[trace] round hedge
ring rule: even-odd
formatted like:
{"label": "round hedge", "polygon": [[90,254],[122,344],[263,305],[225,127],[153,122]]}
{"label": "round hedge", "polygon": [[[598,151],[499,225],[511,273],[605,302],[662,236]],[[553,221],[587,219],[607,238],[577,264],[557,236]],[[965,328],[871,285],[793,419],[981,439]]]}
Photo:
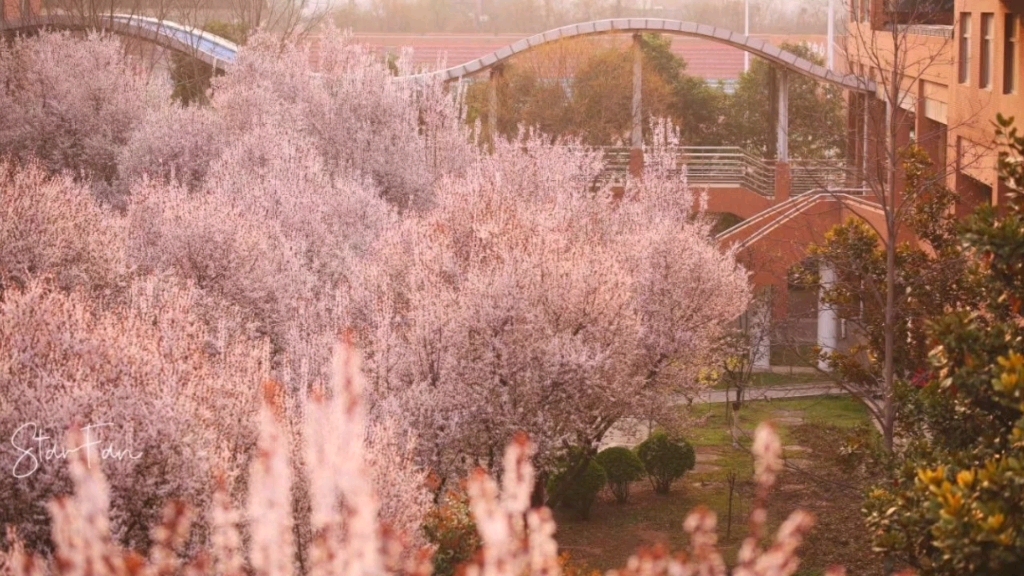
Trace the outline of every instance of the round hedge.
{"label": "round hedge", "polygon": [[574,509],[580,518],[584,520],[589,519],[590,510],[599,492],[607,483],[607,476],[604,468],[593,459],[590,459],[585,470],[575,482],[568,486],[562,487],[562,483],[567,481],[568,470],[562,470],[552,477],[548,485],[548,491],[552,493],[558,490],[563,490],[561,502],[564,506]]}
{"label": "round hedge", "polygon": [[667,494],[673,481],[681,477],[696,465],[694,448],[684,440],[673,440],[664,433],[656,433],[642,443],[637,448],[637,454],[643,465],[657,493]]}
{"label": "round hedge", "polygon": [[608,482],[616,499],[620,503],[626,503],[628,499],[629,484],[644,477],[645,471],[643,463],[634,452],[624,447],[611,447],[601,451],[596,457],[596,461],[605,469]]}

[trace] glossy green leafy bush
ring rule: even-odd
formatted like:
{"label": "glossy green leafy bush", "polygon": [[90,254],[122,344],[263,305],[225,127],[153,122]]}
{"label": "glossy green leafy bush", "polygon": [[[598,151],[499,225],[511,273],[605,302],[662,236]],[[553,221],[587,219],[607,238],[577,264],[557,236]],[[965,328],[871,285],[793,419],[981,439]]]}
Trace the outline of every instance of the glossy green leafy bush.
{"label": "glossy green leafy bush", "polygon": [[[892,477],[873,488],[864,507],[874,548],[926,575],[956,576],[971,575],[1000,576],[1020,575],[1024,561],[1024,338],[1024,203],[1019,195],[1002,196],[1000,211],[986,205],[961,225],[959,235],[962,248],[972,259],[968,272],[972,299],[948,310],[937,312],[928,325],[934,345],[928,381],[912,400],[918,410],[904,447],[897,455]],[[1001,171],[1010,191],[1024,189],[1024,173],[1019,170],[1024,144],[1004,118],[999,132],[1006,150],[1001,154]]]}

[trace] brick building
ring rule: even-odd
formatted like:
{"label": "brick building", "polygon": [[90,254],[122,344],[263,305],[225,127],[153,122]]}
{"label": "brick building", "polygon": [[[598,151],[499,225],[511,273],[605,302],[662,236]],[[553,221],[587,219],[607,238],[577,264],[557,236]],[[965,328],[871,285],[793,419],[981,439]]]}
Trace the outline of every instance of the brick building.
{"label": "brick building", "polygon": [[[947,184],[961,195],[960,209],[966,211],[982,203],[999,204],[1006,190],[998,176],[997,163],[998,151],[993,147],[994,123],[997,113],[1018,118],[1018,124],[1024,123],[1024,0],[896,0],[896,10],[891,9],[893,0],[852,0],[847,50],[852,71],[879,80],[879,85],[900,86],[897,99],[895,90],[872,97],[850,97],[851,147],[854,161],[869,165],[885,135],[872,134],[872,127],[883,126],[888,101],[896,122],[897,146],[915,141],[927,150],[937,166],[946,166]],[[885,68],[885,64],[896,61],[901,74]]]}
{"label": "brick building", "polygon": [[20,20],[40,13],[42,0],[0,0],[0,21],[7,20]]}

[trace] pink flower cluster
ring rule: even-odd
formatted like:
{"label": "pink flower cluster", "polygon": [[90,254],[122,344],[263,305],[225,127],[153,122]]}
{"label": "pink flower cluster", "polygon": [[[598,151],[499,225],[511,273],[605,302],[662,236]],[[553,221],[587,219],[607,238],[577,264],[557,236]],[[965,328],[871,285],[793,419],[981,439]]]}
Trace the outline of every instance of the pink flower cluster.
{"label": "pink flower cluster", "polygon": [[[179,501],[170,502],[151,531],[152,545],[145,554],[118,546],[111,531],[109,485],[99,468],[88,466],[85,453],[77,451],[69,464],[75,493],[54,500],[48,507],[53,518],[55,550],[51,559],[31,553],[13,531],[8,534],[11,545],[0,553],[0,574],[6,576],[147,576],[151,575],[286,576],[297,574],[367,576],[401,575],[430,576],[430,549],[409,550],[399,534],[388,530],[377,518],[379,502],[372,487],[362,435],[365,411],[361,394],[364,384],[357,352],[345,341],[335,348],[330,388],[314,393],[312,402],[327,418],[310,421],[312,435],[306,438],[307,459],[303,478],[292,477],[281,386],[273,381],[265,384],[259,414],[258,452],[250,466],[247,507],[244,516],[234,508],[221,482],[209,511],[210,547],[192,552],[186,546],[196,510]],[[519,436],[505,449],[501,487],[483,469],[472,473],[468,485],[472,513],[483,543],[481,553],[464,568],[466,576],[559,576],[554,523],[550,509],[529,507],[534,478],[532,459],[535,447],[525,436]],[[690,535],[690,551],[673,556],[661,550],[642,551],[627,560],[624,569],[609,572],[609,576],[729,575],[717,545],[715,513],[701,507],[686,518],[684,528]],[[742,546],[733,576],[789,576],[800,566],[796,551],[814,520],[808,513],[795,512],[782,524],[773,543],[766,550],[760,546],[764,536],[764,500],[760,498],[751,516],[751,534]],[[754,454],[759,495],[767,495],[775,476],[763,472],[781,469],[781,443],[770,426],[763,425],[755,432]],[[307,554],[298,554],[291,535],[298,511],[292,507],[292,485],[299,480],[310,483],[313,536]],[[69,436],[70,444],[81,443],[81,431],[74,428]],[[829,576],[844,574],[834,568]],[[301,566],[296,559],[307,558]]]}

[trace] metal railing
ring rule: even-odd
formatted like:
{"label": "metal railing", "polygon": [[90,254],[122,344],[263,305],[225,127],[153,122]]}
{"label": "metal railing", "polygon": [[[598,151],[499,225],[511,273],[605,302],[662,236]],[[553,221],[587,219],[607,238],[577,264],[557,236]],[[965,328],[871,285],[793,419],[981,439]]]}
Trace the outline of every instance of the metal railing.
{"label": "metal railing", "polygon": [[774,195],[775,177],[774,163],[753,157],[739,147],[689,147],[683,149],[680,161],[686,165],[688,181],[698,185],[719,186],[736,186],[743,187],[760,194],[768,196]]}
{"label": "metal railing", "polygon": [[845,162],[841,160],[790,160],[791,182],[790,195],[797,195],[820,189],[835,190],[842,189],[850,186],[850,172]]}
{"label": "metal railing", "polygon": [[[691,147],[686,146],[664,149],[674,155],[675,169],[680,170],[685,166],[688,183],[692,185],[715,187],[742,187],[762,195],[769,196],[774,194],[775,175],[773,161],[766,161],[753,157],[738,147]],[[629,148],[621,147],[608,147],[604,149],[606,169],[612,176],[626,174],[629,166]]]}
{"label": "metal railing", "polygon": [[[688,184],[697,186],[720,187],[741,187],[764,196],[775,196],[775,160],[757,158],[738,147],[693,147],[685,146],[661,149],[673,155],[675,169],[681,171],[685,165]],[[793,159],[789,160],[791,180],[790,195],[798,195],[817,190],[839,190],[849,188],[856,180],[844,160],[814,160]],[[603,149],[606,169],[605,181],[618,181],[627,174],[629,166],[629,147],[607,147]],[[650,163],[650,149],[644,151]]]}
{"label": "metal railing", "polygon": [[890,24],[885,25],[885,30],[891,32],[895,26],[899,33],[903,33],[921,36],[930,36],[948,39],[952,39],[954,34],[954,27],[949,24]]}

